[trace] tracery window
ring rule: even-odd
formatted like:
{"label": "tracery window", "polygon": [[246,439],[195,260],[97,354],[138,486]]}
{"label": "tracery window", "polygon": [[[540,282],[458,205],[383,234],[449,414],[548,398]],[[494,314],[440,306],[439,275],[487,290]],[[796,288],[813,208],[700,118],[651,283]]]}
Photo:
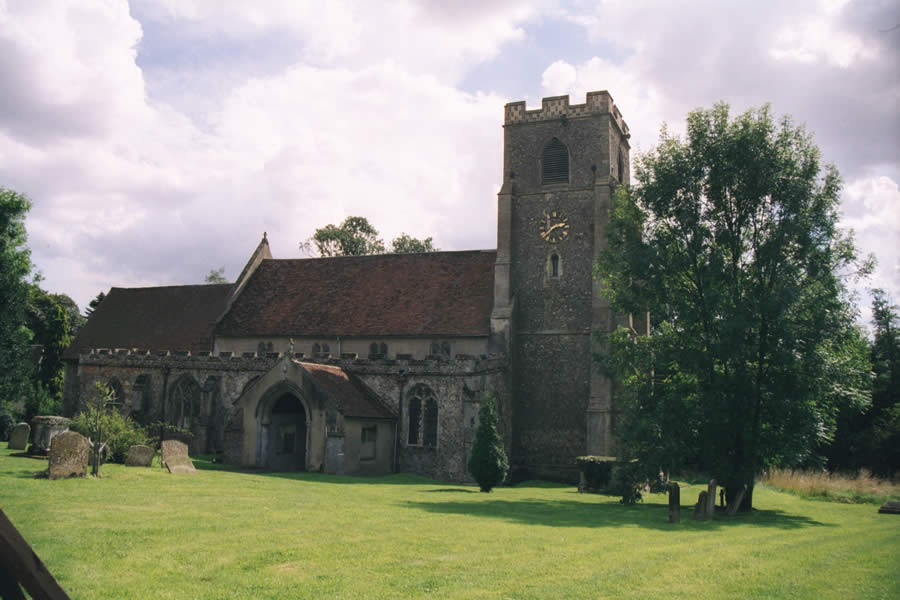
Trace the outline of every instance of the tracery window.
{"label": "tracery window", "polygon": [[542,184],[568,183],[569,179],[569,156],[567,147],[557,138],[553,138],[544,148],[541,155],[542,177]]}
{"label": "tracery window", "polygon": [[411,388],[408,394],[408,434],[407,439],[408,445],[420,446],[433,448],[437,446],[438,428],[438,404],[434,393],[427,385],[417,384]]}
{"label": "tracery window", "polygon": [[185,375],[179,379],[173,387],[169,401],[166,417],[167,421],[180,427],[189,427],[193,419],[201,417],[201,387],[191,376]]}

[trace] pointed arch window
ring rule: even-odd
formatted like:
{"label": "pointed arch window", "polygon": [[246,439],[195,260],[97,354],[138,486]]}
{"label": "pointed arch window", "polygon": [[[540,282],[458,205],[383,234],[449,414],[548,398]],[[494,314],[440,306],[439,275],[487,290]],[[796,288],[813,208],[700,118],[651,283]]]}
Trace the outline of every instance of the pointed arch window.
{"label": "pointed arch window", "polygon": [[568,183],[569,179],[569,156],[567,147],[557,138],[553,138],[544,148],[541,155],[542,175],[542,184],[549,184]]}
{"label": "pointed arch window", "polygon": [[426,384],[417,384],[408,392],[408,427],[407,444],[413,446],[422,446],[428,448],[433,448],[437,446],[438,428],[438,406],[435,394]]}
{"label": "pointed arch window", "polygon": [[559,257],[556,253],[551,256],[551,277],[555,278],[559,278]]}

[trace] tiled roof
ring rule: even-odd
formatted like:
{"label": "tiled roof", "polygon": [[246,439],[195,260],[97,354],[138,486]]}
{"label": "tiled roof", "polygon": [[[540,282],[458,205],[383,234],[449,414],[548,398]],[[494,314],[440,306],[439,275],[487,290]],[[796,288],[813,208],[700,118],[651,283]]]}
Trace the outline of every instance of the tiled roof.
{"label": "tiled roof", "polygon": [[303,368],[307,370],[322,390],[343,410],[346,417],[372,418],[394,418],[393,413],[371,391],[366,388],[356,379],[339,367],[314,363],[300,362]]}
{"label": "tiled roof", "polygon": [[88,320],[64,354],[64,358],[75,359],[79,352],[85,352],[93,348],[138,348],[150,350],[188,350],[192,352],[212,351],[212,337],[215,321],[221,313],[232,286],[231,284],[216,284],[137,288],[112,288]]}
{"label": "tiled roof", "polygon": [[488,335],[493,301],[493,276],[496,250],[305,259],[269,259],[262,262],[219,326],[217,334],[227,336],[311,336],[328,335],[359,336],[455,336]]}

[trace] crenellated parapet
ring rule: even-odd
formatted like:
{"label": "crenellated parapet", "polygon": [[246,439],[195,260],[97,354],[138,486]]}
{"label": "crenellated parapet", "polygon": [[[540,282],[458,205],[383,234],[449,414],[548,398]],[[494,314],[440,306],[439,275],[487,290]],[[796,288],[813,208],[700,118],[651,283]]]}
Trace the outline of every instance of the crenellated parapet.
{"label": "crenellated parapet", "polygon": [[[231,352],[221,352],[214,354],[207,352],[192,353],[188,351],[155,351],[134,348],[130,349],[95,349],[79,355],[79,364],[89,366],[113,366],[147,368],[170,368],[206,370],[225,370],[266,371],[271,368],[288,353],[272,352],[261,354],[254,352],[235,353]],[[444,374],[448,375],[498,370],[507,366],[506,354],[473,355],[459,354],[450,359],[438,355],[430,355],[423,359],[415,359],[409,356],[400,355],[396,358],[364,358],[352,353],[345,353],[336,358],[328,354],[321,354],[311,357],[295,352],[290,355],[294,360],[336,366],[352,372],[393,373],[403,368],[408,372]]]}
{"label": "crenellated parapet", "polygon": [[505,105],[505,126],[512,125],[559,119],[574,119],[601,114],[610,114],[611,120],[615,123],[623,137],[630,137],[629,129],[619,110],[615,105],[611,96],[607,91],[596,91],[587,93],[585,104],[570,104],[568,95],[543,98],[541,109],[527,110],[525,101],[512,102]]}

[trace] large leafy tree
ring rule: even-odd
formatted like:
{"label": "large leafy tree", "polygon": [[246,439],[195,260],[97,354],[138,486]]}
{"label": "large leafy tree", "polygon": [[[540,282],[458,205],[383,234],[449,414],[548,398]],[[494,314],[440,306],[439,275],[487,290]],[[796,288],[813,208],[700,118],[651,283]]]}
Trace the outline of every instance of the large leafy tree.
{"label": "large leafy tree", "polygon": [[30,284],[28,280],[32,270],[24,221],[25,216],[31,205],[29,200],[22,194],[0,187],[0,398],[1,408],[10,409],[12,404],[26,397],[29,391],[29,379],[31,368],[28,345],[32,336],[25,323]]}
{"label": "large leafy tree", "polygon": [[[31,397],[35,400],[29,404],[28,416],[46,411],[57,412],[61,405],[64,378],[62,356],[70,341],[70,327],[67,312],[54,294],[50,294],[34,284],[30,290],[26,313],[26,324],[32,334],[32,343],[42,346],[41,360],[34,375],[35,392]],[[75,311],[77,315],[77,305]]]}
{"label": "large leafy tree", "polygon": [[365,217],[349,216],[339,225],[330,224],[316,230],[313,236],[300,244],[301,250],[311,254],[314,248],[318,255],[324,257],[347,256],[358,256],[389,253],[410,253],[433,252],[439,250],[433,246],[431,237],[420,240],[404,233],[393,240],[389,251],[376,230]]}
{"label": "large leafy tree", "polygon": [[854,470],[866,468],[881,476],[890,477],[900,471],[900,318],[897,306],[892,304],[884,289],[873,290],[872,319],[874,338],[871,349],[873,375],[872,402],[867,411],[859,411],[849,407],[841,411],[838,418],[838,426],[834,442],[827,450],[829,467],[835,470]]}
{"label": "large leafy tree", "polygon": [[432,237],[425,238],[424,240],[420,240],[402,232],[401,235],[393,239],[391,252],[399,254],[412,253],[417,253],[434,252],[440,249],[433,247]]}
{"label": "large leafy tree", "polygon": [[338,226],[329,224],[322,228],[316,230],[310,241],[314,244],[320,256],[326,257],[343,256],[356,256],[385,253],[384,242],[378,237],[378,232],[365,217],[352,216],[347,218]]}
{"label": "large leafy tree", "polygon": [[847,298],[842,277],[866,267],[858,264],[852,239],[837,230],[840,179],[835,167],[821,165],[819,152],[808,133],[786,118],[776,123],[767,107],[731,118],[727,104],[697,111],[688,115],[686,139],[662,132],[659,147],[636,160],[636,187],[619,189],[610,216],[608,243],[596,271],[613,310],[620,314],[652,314],[653,328],[647,337],[623,327],[607,337],[601,363],[616,380],[617,433],[623,458],[637,458],[649,469],[678,469],[686,461],[697,462],[724,486],[728,503],[743,495],[742,510],[751,508],[754,477],[768,466],[802,464],[832,436],[836,412],[841,405],[867,403],[870,369],[865,340],[853,324],[855,313]]}

